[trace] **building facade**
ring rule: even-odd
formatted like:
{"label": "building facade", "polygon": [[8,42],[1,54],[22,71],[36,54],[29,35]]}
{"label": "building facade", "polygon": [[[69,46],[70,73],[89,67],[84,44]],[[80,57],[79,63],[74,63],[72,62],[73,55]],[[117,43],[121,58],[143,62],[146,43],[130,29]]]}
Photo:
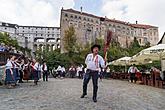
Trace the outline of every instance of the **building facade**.
{"label": "building facade", "polygon": [[32,50],[32,52],[33,52],[40,48],[42,51],[46,46],[49,50],[53,50],[57,48],[60,48],[60,28],[58,27],[52,27],[36,26],[21,26],[16,24],[12,24],[8,23],[0,22],[0,32],[5,32],[9,33],[10,37],[17,40],[20,46],[25,47],[26,47]]}
{"label": "building facade", "polygon": [[158,27],[149,25],[138,24],[137,22],[134,24],[128,23],[130,22],[125,22],[113,19],[109,19],[106,17],[101,17],[86,13],[82,12],[82,9],[81,11],[77,11],[72,9],[66,9],[66,10],[62,8],[61,11],[60,27],[61,29],[61,52],[65,52],[65,50],[63,46],[64,42],[63,39],[65,35],[65,30],[67,30],[69,26],[73,26],[74,27],[76,32],[77,42],[82,44],[83,45],[87,44],[88,43],[95,42],[96,37],[97,38],[101,38],[106,40],[106,34],[108,30],[111,30],[113,33],[113,39],[120,43],[121,47],[127,48],[130,44],[134,39],[136,37],[139,42],[140,45],[144,45],[149,42],[152,45],[158,44],[157,43],[159,39],[158,31]]}

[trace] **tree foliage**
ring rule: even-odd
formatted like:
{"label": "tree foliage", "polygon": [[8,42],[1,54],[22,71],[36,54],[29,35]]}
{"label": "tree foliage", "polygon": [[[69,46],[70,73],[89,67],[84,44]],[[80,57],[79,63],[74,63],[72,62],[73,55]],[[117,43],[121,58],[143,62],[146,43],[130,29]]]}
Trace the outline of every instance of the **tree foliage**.
{"label": "tree foliage", "polygon": [[5,33],[0,33],[0,43],[4,43],[9,46],[13,46],[14,47],[19,48],[19,46],[17,40],[15,39],[10,38],[9,34]]}
{"label": "tree foliage", "polygon": [[76,44],[76,39],[75,30],[73,26],[70,26],[68,30],[65,31],[65,35],[63,40],[64,42],[64,47],[67,52],[68,54],[69,52],[69,56],[70,55],[76,51],[77,43]]}

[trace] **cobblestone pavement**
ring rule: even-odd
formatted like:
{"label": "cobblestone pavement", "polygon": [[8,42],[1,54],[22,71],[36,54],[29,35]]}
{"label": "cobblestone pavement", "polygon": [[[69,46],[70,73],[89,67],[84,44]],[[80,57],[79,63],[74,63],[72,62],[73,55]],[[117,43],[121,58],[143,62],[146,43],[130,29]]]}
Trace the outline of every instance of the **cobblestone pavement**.
{"label": "cobblestone pavement", "polygon": [[88,95],[83,99],[79,98],[82,93],[82,80],[78,79],[62,79],[64,80],[51,78],[48,82],[44,82],[40,81],[38,85],[34,87],[32,82],[20,84],[20,86],[14,89],[7,89],[2,86],[0,88],[0,110],[165,110],[165,90],[163,89],[156,88],[143,85],[132,84],[126,81],[112,80],[103,80],[101,83],[99,80],[98,102],[96,103],[95,104],[92,100],[92,84],[91,80],[88,86]]}

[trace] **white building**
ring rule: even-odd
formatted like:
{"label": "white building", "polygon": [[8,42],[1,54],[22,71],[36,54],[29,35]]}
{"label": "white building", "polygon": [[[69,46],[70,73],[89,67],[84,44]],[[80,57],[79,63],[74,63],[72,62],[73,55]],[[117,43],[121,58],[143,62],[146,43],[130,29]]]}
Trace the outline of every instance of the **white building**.
{"label": "white building", "polygon": [[0,32],[5,32],[9,33],[9,35],[13,38],[17,39],[18,42],[20,46],[29,48],[33,51],[35,51],[39,48],[44,49],[44,46],[48,48],[50,49],[48,50],[53,50],[57,48],[60,48],[60,28],[58,27],[52,27],[36,26],[22,26],[15,24],[0,22]]}

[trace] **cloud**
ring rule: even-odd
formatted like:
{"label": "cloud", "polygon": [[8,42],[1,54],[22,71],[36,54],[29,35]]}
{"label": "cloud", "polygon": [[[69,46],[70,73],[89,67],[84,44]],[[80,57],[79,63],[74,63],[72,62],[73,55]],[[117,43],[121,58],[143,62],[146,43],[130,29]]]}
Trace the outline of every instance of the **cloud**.
{"label": "cloud", "polygon": [[74,0],[0,0],[0,21],[8,22],[11,23],[15,23],[21,25],[31,25],[48,26],[59,26],[60,24],[60,11],[62,7],[67,8],[72,8],[74,5]]}
{"label": "cloud", "polygon": [[159,36],[162,37],[163,33],[164,31],[165,33],[165,23],[164,25],[165,16],[164,12],[165,10],[164,3],[165,5],[165,0],[102,0],[103,4],[101,9],[101,13],[109,18],[115,18],[120,20],[129,22],[134,23],[135,23],[136,19],[139,23],[143,24],[147,24],[157,26],[159,27],[159,32],[160,32]]}

